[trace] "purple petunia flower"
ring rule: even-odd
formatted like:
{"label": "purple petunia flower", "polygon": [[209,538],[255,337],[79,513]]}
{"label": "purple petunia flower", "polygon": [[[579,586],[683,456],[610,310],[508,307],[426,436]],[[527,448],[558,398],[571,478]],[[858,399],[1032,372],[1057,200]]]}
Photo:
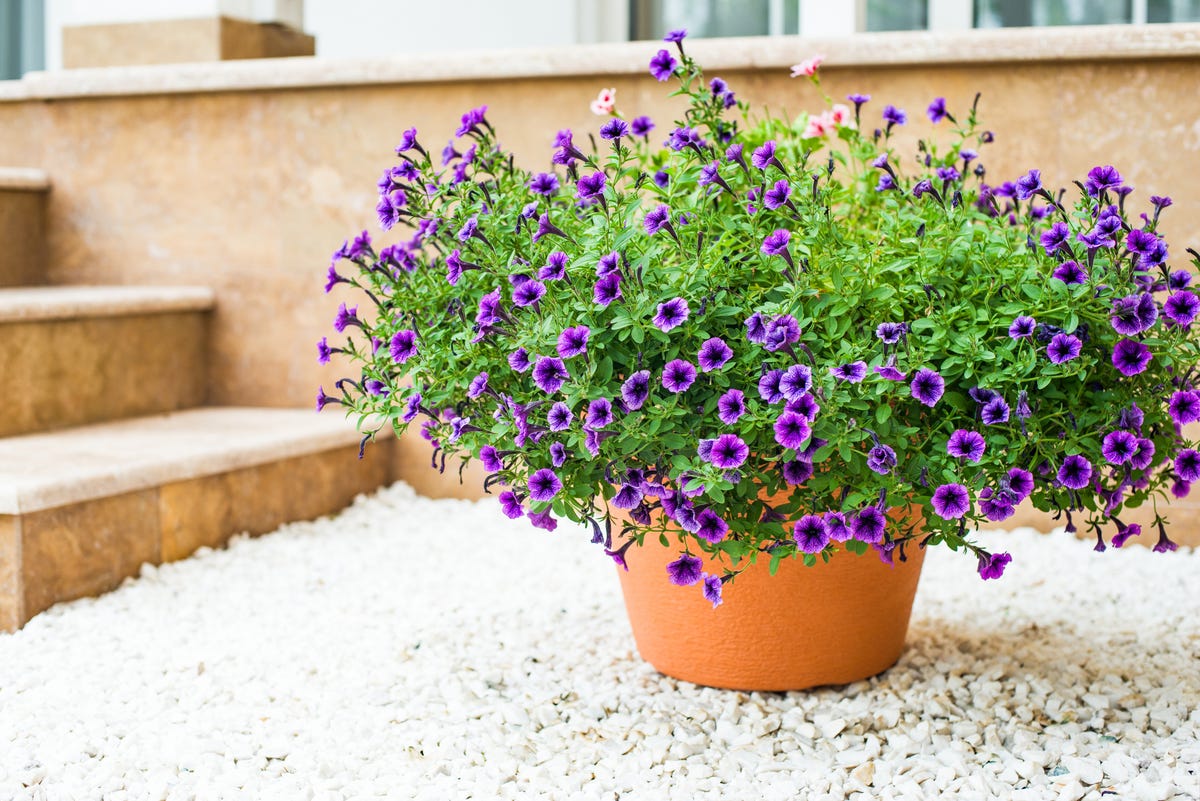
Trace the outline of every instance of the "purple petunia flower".
{"label": "purple petunia flower", "polygon": [[1181,480],[1190,483],[1200,480],[1200,453],[1190,447],[1180,451],[1174,461],[1175,470]]}
{"label": "purple petunia flower", "polygon": [[882,192],[897,188],[897,185],[891,175],[886,173],[881,175],[875,188],[875,191]]}
{"label": "purple petunia flower", "polygon": [[783,229],[777,229],[764,238],[761,248],[761,252],[769,256],[787,256],[790,237],[790,231]]}
{"label": "purple petunia flower", "polygon": [[499,494],[498,499],[502,507],[503,512],[509,519],[518,519],[524,515],[524,511],[522,506],[515,493],[509,489]]}
{"label": "purple petunia flower", "polygon": [[318,362],[321,364],[328,364],[331,356],[334,351],[328,344],[326,336],[321,339],[317,344],[318,356]]}
{"label": "purple petunia flower", "polygon": [[646,369],[631,374],[622,384],[621,390],[622,400],[626,408],[630,411],[635,411],[641,408],[649,396],[650,386],[650,373]]}
{"label": "purple petunia flower", "polygon": [[658,51],[649,64],[649,68],[651,75],[661,82],[669,79],[673,73],[678,63],[668,50],[663,49]]}
{"label": "purple petunia flower", "polygon": [[742,465],[749,456],[749,448],[741,438],[734,434],[727,433],[719,436],[713,441],[707,460],[717,467],[724,469],[733,469]]}
{"label": "purple petunia flower", "polygon": [[763,346],[766,350],[773,352],[780,350],[791,344],[799,341],[800,335],[800,328],[798,322],[792,315],[786,314],[774,318],[766,324]]}
{"label": "purple petunia flower", "polygon": [[1042,188],[1040,170],[1035,169],[1031,169],[1028,173],[1022,176],[1015,182],[1015,189],[1016,197],[1020,200],[1027,200],[1036,195]]}
{"label": "purple petunia flower", "polygon": [[629,125],[623,120],[614,116],[604,124],[600,129],[600,137],[606,140],[616,140],[629,135]]}
{"label": "purple petunia flower", "polygon": [[782,179],[775,182],[775,184],[764,193],[763,198],[764,205],[769,209],[775,210],[788,203],[791,192],[791,188],[787,180]]}
{"label": "purple petunia flower", "polygon": [[1089,196],[1096,197],[1103,191],[1114,190],[1121,186],[1122,179],[1118,171],[1113,166],[1096,166],[1089,171],[1085,183],[1085,189]]}
{"label": "purple petunia flower", "polygon": [[800,394],[796,397],[787,401],[785,408],[789,411],[796,412],[802,415],[811,423],[816,417],[820,410],[820,407],[813,396],[806,392]]}
{"label": "purple petunia flower", "polygon": [[1070,236],[1070,231],[1067,225],[1062,222],[1055,222],[1049,229],[1041,235],[1040,241],[1047,255],[1053,256],[1059,250],[1066,246]]}
{"label": "purple petunia flower", "polygon": [[981,554],[978,565],[978,573],[983,580],[997,579],[1002,576],[1007,566],[1012,560],[1011,555],[1006,552],[997,554]]}
{"label": "purple petunia flower", "polygon": [[668,363],[664,368],[661,379],[663,385],[669,392],[680,393],[685,391],[695,382],[697,374],[696,368],[690,363],[681,359],[675,359]]}
{"label": "purple petunia flower", "polygon": [[346,328],[353,325],[362,327],[362,323],[357,316],[357,306],[348,308],[345,303],[341,303],[334,319],[333,326],[335,330],[340,333],[344,332]]}
{"label": "purple petunia flower", "polygon": [[535,193],[547,196],[555,194],[558,190],[560,185],[557,175],[553,173],[542,172],[534,176],[529,183],[529,189]]}
{"label": "purple petunia flower", "polygon": [[602,307],[606,307],[623,296],[620,287],[620,273],[614,272],[600,278],[595,282],[593,299],[596,304]]}
{"label": "purple petunia flower", "polygon": [[765,322],[761,313],[756,312],[745,320],[746,334],[748,341],[761,344],[766,342],[767,331]]}
{"label": "purple petunia flower", "polygon": [[530,512],[527,517],[532,526],[549,531],[554,531],[557,527],[557,522],[549,512]]}
{"label": "purple petunia flower", "polygon": [[676,29],[670,31],[664,36],[663,41],[670,43],[681,44],[684,39],[687,35],[687,29]]}
{"label": "purple petunia flower", "polygon": [[569,406],[562,402],[555,402],[547,414],[547,421],[550,431],[555,432],[560,432],[569,429],[573,419],[573,414]]}
{"label": "purple petunia flower", "polygon": [[547,257],[547,262],[543,267],[539,268],[538,274],[538,278],[542,280],[560,280],[565,277],[568,258],[566,254],[560,251],[553,251]]}
{"label": "purple petunia flower", "polygon": [[894,125],[904,125],[907,121],[907,117],[906,112],[889,104],[883,109],[882,116],[883,121],[887,123],[889,128]]}
{"label": "purple petunia flower", "polygon": [[944,182],[952,182],[960,179],[961,175],[955,167],[951,166],[952,167],[938,167],[935,172],[938,178]]}
{"label": "purple petunia flower", "polygon": [[780,386],[783,374],[783,370],[775,369],[763,373],[758,382],[758,389],[760,397],[768,403],[773,404],[780,402],[784,399]]}
{"label": "purple petunia flower", "polygon": [[534,280],[525,280],[515,287],[512,294],[513,304],[518,307],[528,307],[537,303],[546,294],[546,286],[542,282]]}
{"label": "purple petunia flower", "polygon": [[553,467],[560,467],[565,463],[567,456],[565,446],[560,442],[554,442],[550,447],[551,463]]}
{"label": "purple petunia flower", "polygon": [[825,527],[832,541],[841,542],[847,541],[852,535],[850,528],[847,524],[845,516],[842,512],[834,511],[827,511],[824,516]]}
{"label": "purple petunia flower", "polygon": [[617,508],[624,509],[632,509],[641,503],[644,496],[643,492],[636,485],[625,483],[610,501],[611,505]]}
{"label": "purple petunia flower", "polygon": [[545,467],[534,472],[528,479],[529,496],[532,501],[541,503],[552,500],[562,488],[562,482],[553,470]]}
{"label": "purple petunia flower", "polygon": [[725,521],[710,509],[704,509],[695,516],[698,527],[695,535],[711,543],[717,543],[724,539],[729,527]]}
{"label": "purple petunia flower", "polygon": [[467,393],[467,397],[471,399],[477,398],[487,390],[489,375],[487,372],[481,372],[471,380]]}
{"label": "purple petunia flower", "polygon": [[690,310],[687,302],[684,298],[677,297],[668,301],[658,304],[657,311],[653,319],[654,325],[663,331],[667,332],[679,326],[689,318]]}
{"label": "purple petunia flower", "polygon": [[901,382],[907,380],[907,375],[899,370],[895,366],[895,358],[893,355],[885,365],[875,367],[874,371],[886,380]]}
{"label": "purple petunia flower", "polygon": [[935,491],[931,499],[931,504],[935,513],[944,520],[958,519],[966,515],[970,508],[970,496],[966,487],[961,484],[951,483],[940,485]]}
{"label": "purple petunia flower", "polygon": [[881,475],[887,475],[897,464],[897,458],[894,449],[882,443],[871,448],[867,456],[867,466],[873,471]]}
{"label": "purple petunia flower", "polygon": [[[733,425],[745,412],[745,404],[744,393],[738,389],[729,389],[719,398],[717,406],[719,419],[727,425]],[[1200,401],[1197,406],[1200,408]]]}
{"label": "purple petunia flower", "polygon": [[596,430],[603,429],[612,422],[614,418],[611,401],[606,398],[599,398],[589,402],[585,420],[585,425]]}
{"label": "purple petunia flower", "polygon": [[633,119],[630,124],[630,128],[634,136],[647,136],[649,132],[656,127],[650,117],[642,115]]}
{"label": "purple petunia flower", "polygon": [[382,229],[387,232],[401,221],[404,213],[403,209],[407,202],[407,196],[404,191],[399,189],[391,193],[382,195],[376,207],[377,215]]}
{"label": "purple petunia flower", "polygon": [[565,237],[564,232],[551,223],[549,217],[548,213],[543,213],[538,220],[538,227],[532,238],[535,243],[544,237],[550,235]]}
{"label": "purple petunia flower", "polygon": [[590,335],[590,329],[586,326],[580,325],[564,329],[558,338],[556,350],[561,358],[566,359],[581,355],[586,352],[588,340]]}
{"label": "purple petunia flower", "polygon": [[987,401],[983,406],[980,413],[982,422],[986,425],[994,425],[1008,421],[1010,414],[1010,408],[1006,401],[1000,396],[996,396]]}
{"label": "purple petunia flower", "polygon": [[945,392],[945,382],[941,375],[935,371],[928,368],[922,368],[916,374],[910,384],[910,390],[913,398],[919,402],[929,407],[934,407]]}
{"label": "purple petunia flower", "polygon": [[915,198],[920,198],[927,193],[933,193],[934,189],[932,183],[929,179],[923,179],[913,186],[912,193]]}
{"label": "purple petunia flower", "polygon": [[1200,301],[1195,294],[1188,290],[1179,290],[1170,295],[1163,303],[1163,313],[1166,318],[1181,326],[1189,326],[1200,312]]}
{"label": "purple petunia flower", "polygon": [[1081,490],[1088,486],[1091,479],[1093,469],[1090,461],[1081,455],[1073,454],[1066,457],[1058,471],[1057,478],[1062,485],[1072,490]]}
{"label": "purple petunia flower", "polygon": [[777,146],[774,140],[768,140],[753,152],[751,161],[754,167],[764,171],[772,164],[778,165],[779,163],[776,157],[776,150]]}
{"label": "purple petunia flower", "polygon": [[564,364],[561,359],[550,357],[538,357],[533,369],[533,379],[535,383],[544,393],[551,394],[558,391],[570,376]]}
{"label": "purple petunia flower", "polygon": [[867,364],[863,361],[856,361],[846,364],[837,366],[830,368],[829,372],[836,378],[851,383],[858,383],[864,380],[867,372]]}
{"label": "purple petunia flower", "polygon": [[1103,437],[1101,452],[1104,458],[1111,464],[1120,465],[1131,461],[1138,448],[1137,438],[1129,432],[1120,430],[1110,432]]}
{"label": "purple petunia flower", "polygon": [[503,464],[500,458],[499,453],[495,447],[490,445],[485,445],[480,450],[480,459],[484,469],[490,472],[495,472],[503,469]]}
{"label": "purple petunia flower", "polygon": [[973,463],[978,463],[984,454],[986,447],[983,436],[977,432],[963,429],[959,429],[954,431],[948,441],[946,448],[948,454],[953,457],[967,460]]}
{"label": "purple petunia flower", "polygon": [[859,93],[853,93],[848,95],[846,99],[857,107],[858,107],[870,101],[872,95]]}
{"label": "purple petunia flower", "polygon": [[468,111],[461,116],[461,125],[456,131],[456,136],[460,137],[464,136],[473,131],[478,130],[478,125],[485,122],[485,115],[488,107],[485,105]]}
{"label": "purple petunia flower", "polygon": [[801,552],[814,554],[821,552],[830,543],[830,537],[824,521],[821,516],[809,514],[802,517],[797,521],[793,529],[792,536],[797,547]]}
{"label": "purple petunia flower", "polygon": [[907,331],[907,324],[902,322],[898,323],[888,322],[878,324],[875,332],[878,339],[889,345],[898,343]]}
{"label": "purple petunia flower", "polygon": [[1145,438],[1137,438],[1134,452],[1130,460],[1130,465],[1136,470],[1144,470],[1149,467],[1153,459],[1156,449],[1152,440]]}
{"label": "purple petunia flower", "polygon": [[605,173],[601,172],[595,172],[588,175],[581,176],[577,182],[577,196],[581,201],[589,202],[597,200],[602,198],[603,192],[607,179]]}
{"label": "purple petunia flower", "polygon": [[508,356],[507,360],[511,368],[517,372],[522,373],[530,369],[532,363],[526,349],[520,346]]}
{"label": "purple petunia flower", "polygon": [[657,233],[665,228],[670,229],[670,220],[671,212],[669,207],[665,204],[661,204],[646,213],[643,222],[646,233],[652,235]]}
{"label": "purple petunia flower", "polygon": [[1052,273],[1052,277],[1068,285],[1083,284],[1089,279],[1087,273],[1075,260],[1069,260],[1057,266]]}
{"label": "purple petunia flower", "polygon": [[804,396],[812,386],[812,376],[811,369],[804,365],[793,365],[785,370],[780,379],[779,385],[780,391],[788,401],[795,401]]}
{"label": "purple petunia flower", "polygon": [[801,485],[811,478],[814,473],[814,468],[812,462],[806,458],[800,458],[783,462],[781,472],[785,482],[792,486],[797,486]]}
{"label": "purple petunia flower", "polygon": [[1171,417],[1177,424],[1182,425],[1200,421],[1200,393],[1193,391],[1175,391],[1168,402],[1168,411]]}
{"label": "purple petunia flower", "polygon": [[948,116],[945,99],[944,97],[939,97],[930,103],[926,111],[928,117],[932,123],[936,124]]}
{"label": "purple petunia flower", "polygon": [[618,252],[614,251],[599,258],[596,270],[596,276],[600,278],[618,271],[619,267],[620,255]]}
{"label": "purple petunia flower", "polygon": [[718,606],[722,604],[722,593],[723,583],[719,576],[711,574],[705,574],[703,577],[703,595],[705,599],[711,603],[714,609]]}
{"label": "purple petunia flower", "polygon": [[390,356],[396,364],[402,364],[417,353],[416,333],[410,329],[405,329],[396,332],[391,339],[389,349]]}
{"label": "purple petunia flower", "polygon": [[667,570],[671,583],[680,586],[689,586],[700,581],[703,563],[701,559],[687,553],[681,553],[680,557],[667,565]]}
{"label": "purple petunia flower", "polygon": [[886,517],[879,509],[873,506],[868,506],[859,511],[850,522],[850,528],[853,538],[859,541],[869,543],[877,543],[883,541],[886,528]]}
{"label": "purple petunia flower", "polygon": [[1158,313],[1157,306],[1152,297],[1148,292],[1114,299],[1112,303],[1111,325],[1117,332],[1127,336],[1137,335],[1149,329],[1157,321]]}
{"label": "purple petunia flower", "polygon": [[1082,341],[1074,335],[1062,333],[1054,335],[1046,349],[1047,356],[1053,364],[1062,364],[1079,356],[1082,348]]}
{"label": "purple petunia flower", "polygon": [[798,413],[788,411],[784,411],[776,420],[773,426],[776,442],[785,449],[798,450],[804,442],[810,437],[811,433],[807,419]]}
{"label": "purple petunia flower", "polygon": [[1112,360],[1113,365],[1123,376],[1132,376],[1142,373],[1148,366],[1152,358],[1152,354],[1148,347],[1141,343],[1130,339],[1122,339],[1113,347]]}
{"label": "purple petunia flower", "polygon": [[707,372],[719,369],[733,357],[733,350],[720,337],[713,337],[702,343],[698,355],[698,363],[702,371]]}

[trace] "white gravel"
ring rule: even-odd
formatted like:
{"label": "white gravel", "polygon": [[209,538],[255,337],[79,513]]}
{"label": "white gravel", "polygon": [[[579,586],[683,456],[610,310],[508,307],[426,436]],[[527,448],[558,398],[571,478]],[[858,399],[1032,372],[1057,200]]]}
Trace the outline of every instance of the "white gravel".
{"label": "white gravel", "polygon": [[698,688],[658,676],[636,657],[612,566],[580,530],[566,526],[551,535],[502,518],[495,504],[424,500],[401,484],[359,501],[337,518],[287,526],[278,533],[153,569],[110,595],[56,607],[0,641],[0,799],[432,799],[922,799],[939,797],[1030,799],[1199,799],[1200,774],[1200,553],[1153,554],[1146,548],[1096,555],[1087,543],[1025,531],[986,534],[988,543],[1016,557],[1003,581],[980,582],[969,559],[938,549],[927,560],[907,649],[898,666],[875,680],[807,693],[747,694]]}

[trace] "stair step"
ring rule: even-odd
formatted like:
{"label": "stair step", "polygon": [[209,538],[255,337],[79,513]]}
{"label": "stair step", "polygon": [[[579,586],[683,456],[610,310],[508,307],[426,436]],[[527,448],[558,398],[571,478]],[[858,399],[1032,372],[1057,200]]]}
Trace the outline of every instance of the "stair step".
{"label": "stair step", "polygon": [[109,591],[145,564],[181,559],[202,546],[219,547],[237,532],[264,533],[290,521],[314,518],[343,508],[359,493],[372,490],[390,479],[392,438],[386,436],[367,448],[365,460],[358,460],[360,435],[339,415],[318,415],[313,410],[211,407],[58,431],[0,439],[0,631],[14,629],[54,603]]}
{"label": "stair step", "polygon": [[37,284],[43,280],[45,261],[45,213],[50,181],[46,173],[38,169],[11,167],[0,167],[0,241],[5,245],[0,250],[0,286],[19,286]]}
{"label": "stair step", "polygon": [[209,314],[215,303],[213,291],[205,287],[55,286],[0,289],[0,373],[10,382],[4,415],[0,415],[0,437],[197,407],[206,400]]}

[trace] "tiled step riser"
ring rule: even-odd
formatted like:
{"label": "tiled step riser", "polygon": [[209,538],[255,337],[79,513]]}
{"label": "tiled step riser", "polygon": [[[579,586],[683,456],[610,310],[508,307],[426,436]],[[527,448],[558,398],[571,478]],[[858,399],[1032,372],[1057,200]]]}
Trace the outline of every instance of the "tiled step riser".
{"label": "tiled step riser", "polygon": [[0,287],[32,286],[44,282],[45,250],[45,213],[47,197],[44,191],[0,187],[0,241],[3,245],[0,249]]}
{"label": "tiled step riser", "polygon": [[18,515],[0,515],[0,631],[16,630],[37,613],[58,602],[99,594],[115,588],[127,577],[137,574],[142,563],[158,563],[184,558],[201,546],[219,547],[237,533],[262,534],[291,521],[315,518],[344,508],[358,494],[372,490],[388,481],[391,467],[390,441],[380,441],[368,447],[364,460],[358,461],[358,446],[348,446],[116,495]]}
{"label": "tiled step riser", "polygon": [[206,392],[209,314],[200,310],[164,313],[70,319],[0,321],[0,374],[6,378],[6,413],[0,417],[0,437],[177,410],[204,404]]}

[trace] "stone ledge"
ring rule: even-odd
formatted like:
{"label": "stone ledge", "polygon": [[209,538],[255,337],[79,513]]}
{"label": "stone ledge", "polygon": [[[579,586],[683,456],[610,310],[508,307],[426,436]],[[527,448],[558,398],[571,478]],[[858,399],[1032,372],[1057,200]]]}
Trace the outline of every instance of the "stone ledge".
{"label": "stone ledge", "polygon": [[355,445],[362,439],[351,423],[332,410],[320,416],[313,410],[212,407],[0,440],[0,515],[24,514],[270,463],[279,460]]}
{"label": "stone ledge", "polygon": [[0,290],[0,323],[15,321],[35,321],[161,313],[211,310],[215,304],[215,293],[206,287],[172,286],[157,287],[135,286],[89,286],[71,285],[65,286],[9,288]]}
{"label": "stone ledge", "polygon": [[0,167],[0,191],[26,191],[45,192],[51,188],[51,180],[45,171],[34,168],[10,167]]}
{"label": "stone ledge", "polygon": [[[339,86],[644,74],[651,50],[662,43],[634,42],[545,48],[453,52],[372,59],[337,60],[308,57],[248,61],[103,68],[30,73],[18,81],[0,82],[0,102],[59,98],[233,92]],[[759,37],[695,40],[688,43],[688,51],[698,57],[708,70],[783,69],[813,53],[825,53],[827,70],[857,67],[1058,62],[1200,58],[1200,24],[1156,24],[977,30],[952,33],[908,32],[859,34],[840,38]]]}

